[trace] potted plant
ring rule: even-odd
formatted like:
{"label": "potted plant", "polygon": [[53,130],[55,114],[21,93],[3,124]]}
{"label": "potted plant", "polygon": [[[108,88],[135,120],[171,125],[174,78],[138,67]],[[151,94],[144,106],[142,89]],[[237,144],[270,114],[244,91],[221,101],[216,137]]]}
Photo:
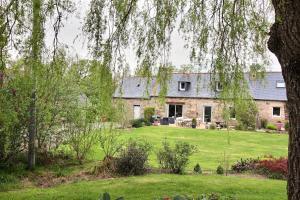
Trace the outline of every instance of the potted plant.
{"label": "potted plant", "polygon": [[197,122],[195,118],[193,118],[192,121],[192,128],[196,128],[197,124]]}

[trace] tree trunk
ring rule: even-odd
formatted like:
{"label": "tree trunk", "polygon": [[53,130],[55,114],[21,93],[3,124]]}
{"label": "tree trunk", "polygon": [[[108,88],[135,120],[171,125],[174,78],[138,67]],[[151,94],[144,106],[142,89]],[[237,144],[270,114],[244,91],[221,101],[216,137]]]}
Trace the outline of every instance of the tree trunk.
{"label": "tree trunk", "polygon": [[29,131],[28,152],[28,169],[33,170],[35,166],[36,153],[36,149],[35,145],[37,125],[36,116],[36,101],[37,93],[36,95],[37,81],[37,71],[40,65],[41,61],[41,53],[43,38],[44,34],[42,29],[43,25],[43,22],[41,14],[42,8],[42,0],[32,0],[32,11],[33,15],[32,22],[32,32],[30,44],[32,48],[30,61],[31,67],[32,88],[32,92],[30,108],[30,117],[28,131]]}
{"label": "tree trunk", "polygon": [[276,20],[271,28],[270,37],[268,44],[268,48],[276,55],[281,65],[283,76],[286,84],[287,98],[287,108],[289,116],[289,139],[288,162],[288,176],[287,191],[289,200],[300,200],[300,0],[271,0],[275,9]]}

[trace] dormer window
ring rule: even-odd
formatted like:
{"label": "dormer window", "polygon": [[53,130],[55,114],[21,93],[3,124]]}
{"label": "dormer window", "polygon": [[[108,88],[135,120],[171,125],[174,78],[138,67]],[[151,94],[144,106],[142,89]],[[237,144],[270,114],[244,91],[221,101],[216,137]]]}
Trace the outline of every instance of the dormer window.
{"label": "dormer window", "polygon": [[216,82],[216,91],[218,91],[218,92],[223,90],[223,87],[221,83],[220,82]]}
{"label": "dormer window", "polygon": [[285,88],[286,86],[285,87],[285,82],[283,81],[276,81],[276,88]]}
{"label": "dormer window", "polygon": [[190,83],[191,82],[186,82],[180,81],[178,85],[178,90],[181,91],[188,91]]}

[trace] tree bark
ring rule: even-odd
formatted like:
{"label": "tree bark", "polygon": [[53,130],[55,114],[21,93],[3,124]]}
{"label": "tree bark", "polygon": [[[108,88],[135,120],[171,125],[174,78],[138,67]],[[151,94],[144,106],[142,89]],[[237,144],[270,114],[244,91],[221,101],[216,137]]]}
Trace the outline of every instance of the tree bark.
{"label": "tree bark", "polygon": [[287,98],[287,108],[289,116],[289,139],[288,162],[288,171],[287,192],[289,200],[300,200],[300,0],[272,0],[272,3],[275,9],[275,15],[276,19],[275,22],[271,28],[270,34],[270,38],[268,42],[268,47],[277,57],[281,65],[283,76],[286,84]]}
{"label": "tree bark", "polygon": [[31,66],[32,91],[30,109],[30,117],[28,130],[29,134],[28,147],[28,169],[32,171],[35,167],[36,153],[36,147],[35,143],[36,139],[37,122],[36,117],[36,104],[37,90],[36,92],[37,84],[37,71],[41,63],[41,52],[44,34],[42,29],[43,25],[42,14],[41,16],[43,0],[32,0],[32,11],[33,15],[32,22],[32,32],[30,44],[32,48],[31,54],[31,58],[30,62]]}

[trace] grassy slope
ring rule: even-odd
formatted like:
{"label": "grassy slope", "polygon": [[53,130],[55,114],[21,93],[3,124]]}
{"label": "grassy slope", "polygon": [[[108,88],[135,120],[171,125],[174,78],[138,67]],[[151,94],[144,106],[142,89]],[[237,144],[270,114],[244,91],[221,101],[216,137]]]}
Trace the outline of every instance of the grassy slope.
{"label": "grassy slope", "polygon": [[[247,158],[251,157],[253,158],[262,157],[265,155],[272,155],[276,157],[287,156],[287,152],[288,136],[285,134],[273,134],[238,131],[230,131],[230,146],[227,142],[227,131],[219,130],[205,130],[181,128],[169,128],[161,126],[159,127],[145,127],[126,132],[124,137],[125,139],[132,138],[137,138],[144,139],[152,144],[154,148],[150,158],[150,165],[156,167],[157,167],[157,163],[155,153],[161,146],[161,142],[166,138],[172,143],[176,141],[184,141],[198,146],[199,152],[192,156],[188,169],[189,170],[193,169],[193,166],[198,162],[204,170],[215,170],[217,166],[223,162],[224,158],[224,152],[225,150],[230,162],[230,165],[241,158]],[[94,154],[89,158],[94,159],[101,159],[103,156],[98,147],[94,149]]]}
{"label": "grassy slope", "polygon": [[204,176],[172,175],[149,175],[145,176],[124,178],[111,180],[87,181],[84,181],[72,184],[62,185],[47,189],[30,189],[14,191],[4,193],[0,193],[0,199],[7,200],[11,199],[15,200],[24,199],[36,200],[40,199],[47,200],[49,199],[96,200],[101,193],[108,191],[115,197],[122,196],[126,197],[126,200],[152,200],[156,197],[168,195],[185,194],[194,195],[215,192],[235,196],[242,200],[264,200],[268,199],[277,200],[282,200],[286,199],[286,193],[285,189],[286,185],[286,181],[281,181],[262,179],[217,176]]}

